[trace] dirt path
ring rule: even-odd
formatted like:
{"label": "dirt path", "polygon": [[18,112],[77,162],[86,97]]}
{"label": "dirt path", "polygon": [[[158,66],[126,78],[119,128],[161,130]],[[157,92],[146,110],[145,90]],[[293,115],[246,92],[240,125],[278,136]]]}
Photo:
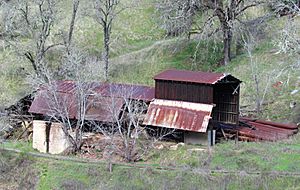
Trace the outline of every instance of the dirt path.
{"label": "dirt path", "polygon": [[110,60],[112,64],[112,66],[116,66],[122,64],[131,64],[133,63],[129,61],[132,60],[137,59],[141,58],[140,59],[144,57],[151,51],[157,49],[162,47],[160,46],[169,46],[177,42],[184,40],[183,38],[177,38],[173,39],[169,39],[157,41],[151,45],[142,49],[130,52],[111,59]]}

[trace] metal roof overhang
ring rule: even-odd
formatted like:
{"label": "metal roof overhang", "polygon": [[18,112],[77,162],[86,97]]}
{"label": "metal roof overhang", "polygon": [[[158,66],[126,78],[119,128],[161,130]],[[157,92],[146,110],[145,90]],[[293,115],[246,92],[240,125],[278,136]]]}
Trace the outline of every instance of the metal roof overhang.
{"label": "metal roof overhang", "polygon": [[214,106],[209,104],[193,103],[180,101],[164,100],[160,99],[156,99],[150,103],[146,116],[143,123],[145,125],[149,125],[153,126],[169,128],[198,132],[206,132],[211,115],[213,107]]}

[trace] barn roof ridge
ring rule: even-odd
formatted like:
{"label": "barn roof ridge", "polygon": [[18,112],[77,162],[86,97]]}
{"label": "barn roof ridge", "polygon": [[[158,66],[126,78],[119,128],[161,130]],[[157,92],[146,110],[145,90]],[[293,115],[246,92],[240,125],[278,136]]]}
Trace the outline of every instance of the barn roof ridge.
{"label": "barn roof ridge", "polygon": [[166,70],[154,76],[154,80],[163,80],[178,81],[182,81],[195,83],[208,84],[215,84],[225,78],[229,76],[238,81],[241,82],[241,81],[233,76],[229,73],[215,73],[211,72],[195,71],[186,70],[168,69],[170,70]]}

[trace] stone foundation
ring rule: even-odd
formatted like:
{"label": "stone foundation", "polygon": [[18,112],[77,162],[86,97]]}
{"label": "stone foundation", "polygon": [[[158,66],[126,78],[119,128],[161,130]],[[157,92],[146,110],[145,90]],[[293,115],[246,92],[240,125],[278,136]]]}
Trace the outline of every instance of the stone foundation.
{"label": "stone foundation", "polygon": [[71,144],[69,142],[67,138],[67,137],[63,131],[63,127],[62,124],[58,123],[51,123],[44,121],[40,121],[36,120],[34,121],[33,122],[33,148],[34,148],[41,152],[46,153],[55,154],[59,154],[63,152],[70,147]]}

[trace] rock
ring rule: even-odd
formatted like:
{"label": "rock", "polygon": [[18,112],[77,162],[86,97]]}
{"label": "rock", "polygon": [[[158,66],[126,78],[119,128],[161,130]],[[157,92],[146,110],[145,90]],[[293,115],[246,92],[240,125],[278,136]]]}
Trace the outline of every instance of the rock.
{"label": "rock", "polygon": [[299,92],[299,90],[295,89],[297,90],[293,90],[291,93],[291,95],[293,95]]}
{"label": "rock", "polygon": [[191,148],[193,149],[188,149],[189,152],[195,152],[193,151],[199,152],[206,151],[206,149],[202,148]]}
{"label": "rock", "polygon": [[161,144],[157,145],[155,145],[154,148],[160,150],[164,148],[165,147]]}
{"label": "rock", "polygon": [[177,146],[185,146],[185,143],[181,142],[177,144],[179,145]]}
{"label": "rock", "polygon": [[178,148],[178,144],[174,145],[172,145],[168,148],[171,150],[177,150]]}
{"label": "rock", "polygon": [[176,145],[172,145],[168,148],[171,150],[177,150],[179,146],[180,147],[183,147],[185,144],[181,142],[182,143],[174,144]]}

